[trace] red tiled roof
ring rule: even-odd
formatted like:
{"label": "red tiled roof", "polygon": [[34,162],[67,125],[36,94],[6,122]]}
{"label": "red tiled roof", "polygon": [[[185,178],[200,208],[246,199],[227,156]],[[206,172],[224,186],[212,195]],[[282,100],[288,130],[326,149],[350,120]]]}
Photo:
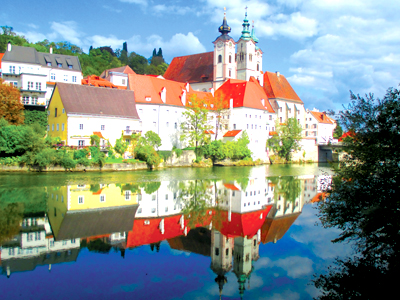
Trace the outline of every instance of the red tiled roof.
{"label": "red tiled roof", "polygon": [[266,218],[261,230],[261,242],[264,244],[280,240],[285,234],[301,213],[293,214],[277,218]]}
{"label": "red tiled roof", "polygon": [[204,133],[207,134],[216,134],[211,130],[205,130]]}
{"label": "red tiled roof", "polygon": [[224,183],[224,185],[227,189],[234,190],[241,190],[238,188],[233,184],[227,183]]}
{"label": "red tiled roof", "polygon": [[101,75],[99,76],[102,78],[107,78],[109,74],[109,72],[115,72],[127,74],[136,74],[127,64],[126,66],[110,69],[103,71]]}
{"label": "red tiled roof", "polygon": [[47,85],[55,85],[57,83],[55,82],[46,82]]}
{"label": "red tiled roof", "polygon": [[312,203],[318,202],[325,199],[327,197],[327,193],[317,193],[311,200]]}
{"label": "red tiled roof", "polygon": [[226,132],[223,137],[234,137],[239,134],[242,130],[233,130]]}
{"label": "red tiled roof", "polygon": [[90,75],[81,80],[81,84],[84,85],[88,85],[98,87],[103,87],[110,88],[121,89],[125,90],[128,88],[124,86],[119,86],[115,85],[109,81],[100,77],[96,75]]}
{"label": "red tiled roof", "polygon": [[93,132],[93,135],[97,135],[99,137],[103,139],[105,139],[102,135],[102,133],[100,132]]}
{"label": "red tiled roof", "polygon": [[277,135],[277,132],[275,131],[269,131],[269,136],[276,135]]}
{"label": "red tiled roof", "polygon": [[0,70],[1,68],[1,62],[4,55],[4,53],[0,53]]}
{"label": "red tiled roof", "polygon": [[347,131],[349,132],[345,132],[338,140],[340,142],[342,142],[344,138],[349,137],[354,137],[355,135],[356,134],[352,131]]}
{"label": "red tiled roof", "polygon": [[102,189],[99,189],[97,192],[93,192],[92,195],[100,195],[102,191]]}
{"label": "red tiled roof", "polygon": [[180,82],[187,82],[191,83],[198,82],[208,82],[213,81],[213,64],[214,52],[207,52],[203,53],[179,57],[175,57],[164,74],[164,78]]}
{"label": "red tiled roof", "polygon": [[[234,79],[228,79],[215,93],[216,98],[221,97],[225,100],[227,106],[229,106],[230,99],[233,99],[233,107],[245,107],[265,110],[269,112],[274,113],[274,111],[269,101],[267,95],[256,79],[252,78],[250,81],[246,81]],[[262,100],[264,100],[264,105],[262,104]]]}
{"label": "red tiled roof", "polygon": [[264,89],[268,97],[272,99],[277,98],[286,100],[290,100],[299,103],[303,103],[303,102],[296,93],[287,80],[284,76],[280,74],[279,76],[275,73],[269,72],[265,72],[264,77]]}
{"label": "red tiled roof", "polygon": [[335,122],[323,112],[310,111],[310,112],[319,123],[332,124],[336,123]]}

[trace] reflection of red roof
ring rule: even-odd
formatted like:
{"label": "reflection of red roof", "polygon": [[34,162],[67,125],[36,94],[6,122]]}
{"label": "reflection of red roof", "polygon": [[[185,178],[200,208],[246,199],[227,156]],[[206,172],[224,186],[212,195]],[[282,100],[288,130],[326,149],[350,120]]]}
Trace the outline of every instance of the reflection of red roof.
{"label": "reflection of red roof", "polygon": [[260,210],[244,213],[231,213],[231,221],[228,221],[228,211],[219,211],[217,217],[214,227],[224,235],[228,237],[235,237],[239,236],[246,237],[244,236],[252,237],[257,234],[257,232],[262,226],[266,217],[271,209],[273,205],[270,205],[265,208]]}
{"label": "reflection of red roof", "polygon": [[319,193],[315,195],[311,200],[312,203],[318,202],[325,199],[327,195],[327,193]]}
{"label": "reflection of red roof", "polygon": [[316,120],[320,123],[330,124],[334,124],[334,121],[323,112],[310,111],[310,112]]}
{"label": "reflection of red roof", "polygon": [[4,55],[4,53],[0,53],[0,70],[1,68],[1,62]]}
{"label": "reflection of red roof", "polygon": [[233,184],[227,183],[224,183],[224,185],[227,189],[234,190],[241,190],[238,188]]}
{"label": "reflection of red roof", "polygon": [[103,137],[101,132],[93,132],[93,135],[95,135],[103,139],[105,138]]}
{"label": "reflection of red roof", "polygon": [[283,75],[275,73],[269,72],[265,72],[264,77],[264,89],[269,98],[276,98],[290,100],[295,101],[293,102],[303,103],[303,102],[296,93],[287,80]]}
{"label": "reflection of red roof", "polygon": [[230,99],[233,99],[233,107],[245,107],[258,109],[265,110],[271,113],[275,113],[268,99],[267,95],[256,79],[251,76],[250,81],[246,81],[234,79],[229,79],[223,84],[221,86],[215,93],[215,97],[218,98],[222,97],[225,102],[228,108],[230,104]]}
{"label": "reflection of red roof", "polygon": [[204,133],[207,134],[216,134],[211,130],[205,130]]}
{"label": "reflection of red roof", "polygon": [[262,225],[261,238],[261,242],[264,244],[276,241],[281,239],[285,234],[300,214],[301,213],[293,214],[290,215],[272,219],[270,218],[266,218],[264,224]]}
{"label": "reflection of red roof", "polygon": [[234,137],[238,135],[242,130],[233,130],[226,132],[223,137]]}
{"label": "reflection of red roof", "polygon": [[276,135],[277,135],[277,132],[275,131],[269,131],[269,136]]}
{"label": "reflection of red roof", "polygon": [[99,189],[97,192],[93,192],[92,195],[100,195],[102,191],[102,189]]}
{"label": "reflection of red roof", "polygon": [[[160,223],[163,218],[135,219],[133,226],[133,230],[128,233],[127,246],[129,248],[158,242],[167,239],[173,238],[180,235],[184,235],[184,230],[181,229],[180,221],[181,215],[175,215],[173,216],[169,216],[164,218],[164,225],[165,231],[163,235],[159,227]],[[151,223],[145,226],[145,221],[149,221]],[[185,218],[185,228],[187,221]]]}
{"label": "reflection of red roof", "polygon": [[208,53],[203,53],[179,57],[175,57],[164,74],[164,78],[167,79],[185,83],[187,82],[191,83],[198,82],[206,82],[213,81],[213,64],[214,52],[206,52]]}

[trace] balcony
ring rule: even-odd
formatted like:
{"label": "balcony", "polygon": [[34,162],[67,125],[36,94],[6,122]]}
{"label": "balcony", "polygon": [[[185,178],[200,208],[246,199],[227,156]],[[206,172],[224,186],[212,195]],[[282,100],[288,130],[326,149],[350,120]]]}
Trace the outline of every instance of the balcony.
{"label": "balcony", "polygon": [[135,130],[125,129],[127,130],[123,130],[123,135],[126,136],[131,136],[133,134],[137,134],[142,132],[142,130]]}
{"label": "balcony", "polygon": [[27,89],[23,88],[20,88],[21,93],[22,92],[26,92],[39,93],[46,93],[46,90],[38,90],[31,88],[28,87]]}

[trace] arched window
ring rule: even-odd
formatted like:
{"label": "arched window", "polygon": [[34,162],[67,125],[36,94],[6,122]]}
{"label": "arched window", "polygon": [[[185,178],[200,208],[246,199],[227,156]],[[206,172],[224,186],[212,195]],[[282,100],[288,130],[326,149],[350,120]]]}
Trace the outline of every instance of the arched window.
{"label": "arched window", "polygon": [[257,64],[257,71],[259,71],[259,64]]}
{"label": "arched window", "polygon": [[229,63],[233,62],[232,61],[232,58],[230,54],[229,56]]}
{"label": "arched window", "polygon": [[231,77],[231,70],[229,70],[229,77]]}
{"label": "arched window", "polygon": [[252,54],[249,54],[249,59],[251,63],[252,60]]}
{"label": "arched window", "polygon": [[222,63],[222,55],[219,55],[218,58],[218,63]]}

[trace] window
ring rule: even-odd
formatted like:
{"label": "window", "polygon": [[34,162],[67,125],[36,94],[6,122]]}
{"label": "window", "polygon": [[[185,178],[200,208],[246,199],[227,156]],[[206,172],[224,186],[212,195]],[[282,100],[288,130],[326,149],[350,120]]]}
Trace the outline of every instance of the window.
{"label": "window", "polygon": [[169,127],[169,122],[166,122],[166,127]]}
{"label": "window", "polygon": [[269,120],[272,120],[272,115],[269,115]]}
{"label": "window", "polygon": [[125,79],[122,79],[122,84],[125,85],[126,83]]}
{"label": "window", "polygon": [[249,129],[249,124],[247,124],[247,129]]}
{"label": "window", "polygon": [[17,88],[18,86],[18,82],[10,82],[10,83],[12,86]]}
{"label": "window", "polygon": [[142,213],[142,208],[139,208],[137,212],[140,213]]}
{"label": "window", "polygon": [[68,65],[68,68],[71,69],[72,69],[73,66],[72,65]]}
{"label": "window", "polygon": [[125,200],[130,200],[131,198],[131,191],[127,190],[129,191],[125,191]]}
{"label": "window", "polygon": [[174,128],[177,129],[177,123],[175,121],[174,125]]}
{"label": "window", "polygon": [[306,129],[308,129],[308,124],[305,125]]}
{"label": "window", "polygon": [[40,232],[35,232],[35,241],[37,241],[41,240],[41,236]]}
{"label": "window", "polygon": [[168,212],[168,207],[165,207],[165,212]]}
{"label": "window", "polygon": [[11,74],[15,74],[15,66],[10,66],[10,72]]}
{"label": "window", "polygon": [[282,123],[282,117],[280,117],[280,123]]}
{"label": "window", "polygon": [[151,213],[155,213],[156,211],[155,207],[154,209],[153,207],[151,210]]}
{"label": "window", "polygon": [[219,55],[218,58],[218,63],[222,63],[222,55]]}
{"label": "window", "polygon": [[78,204],[83,204],[84,202],[84,196],[78,196]]}
{"label": "window", "polygon": [[229,55],[229,63],[233,62],[232,61],[232,57],[233,56]]}
{"label": "window", "polygon": [[257,71],[259,71],[259,64],[257,64]]}
{"label": "window", "polygon": [[53,116],[57,117],[57,108],[55,108],[55,115]]}
{"label": "window", "polygon": [[82,130],[83,130],[83,124],[79,124],[79,129]]}
{"label": "window", "polygon": [[57,66],[60,68],[62,68],[62,63],[58,63]]}
{"label": "window", "polygon": [[233,128],[235,131],[236,128],[236,124],[233,124]]}
{"label": "window", "polygon": [[102,131],[105,130],[105,125],[101,125],[101,129]]}
{"label": "window", "polygon": [[52,124],[52,131],[54,131],[54,124]]}
{"label": "window", "polygon": [[156,195],[154,193],[152,196],[152,201],[155,201],[156,199]]}
{"label": "window", "polygon": [[38,97],[37,96],[33,96],[31,99],[31,104],[36,105],[38,104]]}
{"label": "window", "polygon": [[50,129],[50,126],[48,124],[47,126],[47,131],[51,130]]}
{"label": "window", "polygon": [[165,200],[168,200],[168,194],[165,195]]}
{"label": "window", "polygon": [[215,255],[218,256],[219,256],[219,248],[215,248]]}
{"label": "window", "polygon": [[33,82],[28,81],[28,90],[33,90]]}
{"label": "window", "polygon": [[251,63],[252,60],[252,54],[249,54],[249,59]]}
{"label": "window", "polygon": [[157,126],[157,122],[153,122],[153,127],[156,128]]}
{"label": "window", "polygon": [[146,102],[147,101],[151,101],[151,97],[145,97]]}
{"label": "window", "polygon": [[72,76],[72,82],[76,83],[77,79],[77,77],[76,76]]}
{"label": "window", "polygon": [[100,195],[100,202],[105,202],[106,195],[105,197],[105,195]]}
{"label": "window", "polygon": [[51,66],[51,62],[47,62],[47,66]]}
{"label": "window", "polygon": [[23,104],[29,104],[29,96],[23,96]]}
{"label": "window", "polygon": [[231,77],[231,70],[229,70],[229,77]]}
{"label": "window", "polygon": [[85,146],[85,141],[83,140],[78,140],[78,146]]}
{"label": "window", "polygon": [[68,75],[64,75],[64,82],[67,82],[68,80]]}
{"label": "window", "polygon": [[57,126],[57,131],[59,131],[59,124],[57,124],[57,125],[56,128]]}
{"label": "window", "polygon": [[71,239],[71,244],[75,244],[76,242],[76,240],[75,239]]}
{"label": "window", "polygon": [[41,82],[36,82],[36,90],[41,91]]}
{"label": "window", "polygon": [[279,112],[282,112],[282,107],[280,107],[279,110]]}
{"label": "window", "polygon": [[63,107],[62,111],[63,115],[65,113],[65,109]]}
{"label": "window", "polygon": [[53,82],[54,81],[56,80],[56,74],[55,73],[51,73],[50,78]]}

